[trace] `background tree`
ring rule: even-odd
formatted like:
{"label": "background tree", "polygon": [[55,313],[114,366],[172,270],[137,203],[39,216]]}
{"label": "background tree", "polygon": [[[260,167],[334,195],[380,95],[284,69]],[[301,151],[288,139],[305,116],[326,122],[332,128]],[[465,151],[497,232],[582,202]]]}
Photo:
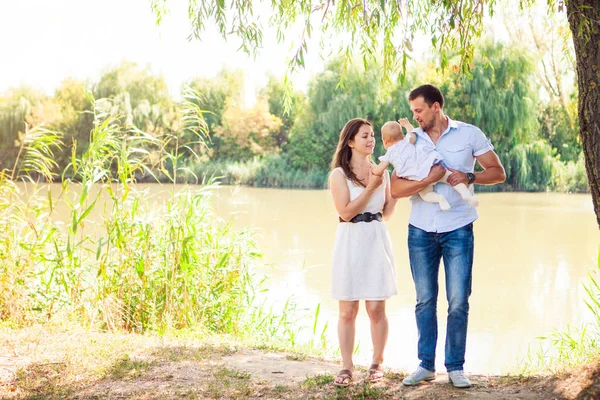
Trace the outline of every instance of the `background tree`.
{"label": "background tree", "polygon": [[232,105],[241,105],[242,101],[243,74],[240,70],[234,71],[227,69],[222,69],[215,78],[206,78],[202,77],[194,78],[185,84],[198,94],[198,105],[205,113],[204,118],[210,130],[213,131],[222,124],[222,118],[228,99]]}
{"label": "background tree", "polygon": [[244,161],[258,155],[262,155],[279,151],[277,140],[282,124],[281,119],[269,113],[269,107],[266,99],[260,97],[252,108],[247,109],[229,98],[222,115],[223,119],[222,124],[216,128],[214,135],[214,157],[223,159],[240,160]]}
{"label": "background tree", "polygon": [[[292,131],[287,148],[287,153],[293,166],[304,169],[314,168],[327,170],[337,143],[340,131],[349,119],[357,117],[365,118],[373,122],[376,130],[380,126],[384,118],[381,113],[383,98],[380,94],[377,71],[373,68],[367,71],[361,66],[354,65],[344,67],[339,59],[329,63],[323,72],[319,73],[309,84],[308,93],[308,107],[299,120]],[[339,86],[343,68],[348,68],[346,72],[344,86]],[[378,151],[381,152],[381,144],[378,139]]]}
{"label": "background tree", "polygon": [[21,137],[26,131],[26,124],[30,127],[41,124],[50,125],[54,123],[60,119],[60,105],[52,98],[46,95],[40,90],[29,87],[21,87],[7,91],[3,96],[0,96],[0,172],[4,169],[11,169],[16,159],[20,144],[19,142]]}
{"label": "background tree", "polygon": [[533,84],[533,67],[531,62],[521,49],[512,45],[507,48],[502,44],[488,44],[481,48],[481,55],[475,57],[470,78],[454,73],[450,74],[450,78],[443,83],[441,88],[447,99],[447,108],[451,115],[460,116],[461,120],[476,125],[488,135],[499,153],[506,153],[518,143],[529,143],[537,136],[539,128],[536,116],[538,97]]}
{"label": "background tree", "polygon": [[306,96],[302,93],[297,91],[292,93],[290,100],[289,108],[286,111],[286,106],[284,103],[286,98],[285,87],[285,81],[277,79],[271,75],[266,87],[260,93],[268,99],[269,113],[281,119],[282,123],[278,134],[276,140],[278,147],[283,148],[289,139],[290,133],[298,117],[302,113],[306,106]]}
{"label": "background tree", "polygon": [[146,101],[152,104],[164,105],[170,101],[167,84],[162,76],[153,75],[149,68],[142,68],[135,63],[125,61],[120,65],[105,72],[94,88],[94,94],[95,98],[114,98],[123,93],[128,93],[130,103],[132,110],[136,109],[141,102]]}
{"label": "background tree", "polygon": [[62,133],[63,139],[64,147],[56,150],[55,153],[58,165],[63,167],[69,163],[71,159],[71,147],[76,144],[77,152],[76,156],[81,156],[89,145],[90,136],[89,133],[93,127],[93,115],[92,104],[88,96],[86,96],[87,88],[86,82],[68,78],[62,82],[60,86],[56,90],[54,96],[60,106],[61,112],[61,117],[56,126],[56,130]]}
{"label": "background tree", "polygon": [[[523,10],[505,10],[504,14],[506,31],[509,35],[512,42],[520,44],[536,63],[535,73],[536,77],[535,82],[541,89],[540,93],[542,100],[539,104],[538,117],[541,127],[540,136],[548,141],[561,160],[568,162],[577,160],[582,151],[577,114],[577,93],[575,83],[575,64],[573,44],[569,32],[568,20],[556,14],[548,14],[542,7],[534,5],[531,9]],[[514,26],[520,26],[525,29],[513,29]]]}
{"label": "background tree", "polygon": [[[302,67],[315,25],[326,35],[337,35],[350,39],[342,41],[337,49],[347,62],[356,54],[361,54],[366,64],[368,59],[378,59],[382,70],[381,83],[388,86],[396,72],[404,76],[407,59],[411,57],[412,43],[417,33],[430,35],[432,45],[440,55],[440,69],[449,67],[451,53],[458,53],[457,69],[469,76],[476,38],[482,34],[484,17],[494,12],[496,0],[450,0],[442,2],[427,0],[413,2],[366,0],[360,2],[304,1],[275,0],[270,3],[272,13],[268,22],[277,29],[277,37],[281,42],[290,30],[300,22],[303,27],[289,65],[290,71]],[[600,38],[600,2],[581,0],[548,0],[548,13],[557,12],[568,19],[574,45],[579,92],[578,111],[581,138],[590,188],[597,220],[600,226],[600,114],[596,112],[600,106],[600,76],[597,72],[600,65],[600,53],[597,48]],[[208,22],[215,23],[223,37],[235,34],[241,41],[241,49],[254,55],[262,45],[264,13],[255,12],[256,2],[219,2],[190,0],[188,9],[193,36],[200,39]],[[168,11],[168,0],[149,0],[158,24]],[[534,0],[521,0],[520,7],[530,7]],[[322,49],[335,42],[329,40],[321,40]]]}

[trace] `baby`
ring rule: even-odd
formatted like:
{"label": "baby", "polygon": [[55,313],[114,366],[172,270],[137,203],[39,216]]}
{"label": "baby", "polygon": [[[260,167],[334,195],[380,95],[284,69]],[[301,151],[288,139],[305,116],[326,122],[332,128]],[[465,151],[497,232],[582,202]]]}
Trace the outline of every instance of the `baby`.
{"label": "baby", "polygon": [[[381,176],[391,162],[394,167],[397,175],[402,178],[419,181],[427,177],[433,165],[443,163],[443,157],[430,146],[414,146],[416,139],[416,134],[412,132],[414,128],[405,117],[397,121],[387,121],[381,129],[382,139],[386,154],[379,158],[380,164],[373,168],[373,174]],[[433,191],[433,183],[419,192],[420,197],[427,202],[439,204],[442,210],[447,210],[451,208],[446,198],[442,195]],[[471,193],[465,183],[454,185],[454,188],[464,200],[476,208],[479,202]],[[445,175],[438,182],[447,183],[447,178],[453,173],[447,170]],[[407,130],[406,138],[402,132],[402,126]]]}

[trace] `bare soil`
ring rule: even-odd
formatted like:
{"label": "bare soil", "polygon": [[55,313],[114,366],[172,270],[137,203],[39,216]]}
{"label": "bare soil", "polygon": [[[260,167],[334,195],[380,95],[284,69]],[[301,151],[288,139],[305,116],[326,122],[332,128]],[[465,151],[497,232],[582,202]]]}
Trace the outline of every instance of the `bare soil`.
{"label": "bare soil", "polygon": [[600,399],[600,363],[586,366],[560,376],[534,376],[524,377],[469,374],[474,386],[469,389],[456,389],[449,382],[446,374],[440,373],[436,380],[413,387],[404,387],[401,382],[406,373],[400,371],[386,370],[384,380],[374,384],[365,384],[366,368],[358,368],[351,385],[345,389],[332,386],[333,378],[339,367],[337,362],[283,352],[251,349],[225,342],[203,340],[197,337],[177,338],[160,338],[137,335],[94,333],[84,331],[52,332],[42,328],[35,329],[0,331],[0,398],[15,399],[239,399],[480,399],[488,400],[507,399],[537,400],[564,399]]}

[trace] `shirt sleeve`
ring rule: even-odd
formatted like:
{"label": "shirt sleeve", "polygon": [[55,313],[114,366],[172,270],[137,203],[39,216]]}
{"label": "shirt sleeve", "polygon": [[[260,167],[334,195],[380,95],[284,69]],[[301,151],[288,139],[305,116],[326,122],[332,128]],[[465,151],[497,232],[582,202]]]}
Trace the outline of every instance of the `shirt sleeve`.
{"label": "shirt sleeve", "polygon": [[393,146],[392,148],[386,150],[386,153],[378,158],[380,161],[385,162],[391,163],[392,161],[391,155]]}
{"label": "shirt sleeve", "polygon": [[401,141],[394,145],[390,155],[390,161],[394,167],[397,172],[401,173],[405,171],[406,157],[405,153],[407,149],[407,146],[413,146],[408,142]]}
{"label": "shirt sleeve", "polygon": [[494,147],[491,142],[486,136],[479,128],[475,128],[472,134],[473,156],[477,157],[490,151],[494,151]]}

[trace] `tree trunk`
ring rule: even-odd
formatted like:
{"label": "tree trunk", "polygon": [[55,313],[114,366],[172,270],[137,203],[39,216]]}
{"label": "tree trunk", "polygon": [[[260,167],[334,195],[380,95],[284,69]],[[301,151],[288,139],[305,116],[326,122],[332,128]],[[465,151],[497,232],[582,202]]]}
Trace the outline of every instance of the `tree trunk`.
{"label": "tree trunk", "polygon": [[580,127],[580,132],[585,160],[585,164],[595,212],[598,224],[600,227],[600,21],[600,0],[568,0],[566,1],[568,19],[573,39],[576,57],[578,88],[579,92],[578,99],[578,115]]}

